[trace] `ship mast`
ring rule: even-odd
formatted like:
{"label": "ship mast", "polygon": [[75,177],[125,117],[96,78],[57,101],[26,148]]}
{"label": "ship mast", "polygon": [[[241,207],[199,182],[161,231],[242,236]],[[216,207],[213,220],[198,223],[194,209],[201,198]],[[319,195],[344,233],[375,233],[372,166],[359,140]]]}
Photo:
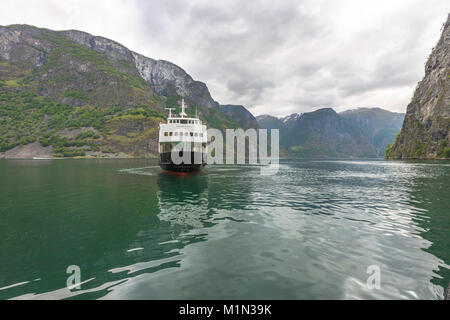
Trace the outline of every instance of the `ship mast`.
{"label": "ship mast", "polygon": [[169,118],[172,118],[172,110],[174,110],[174,108],[166,108],[164,109],[169,110]]}
{"label": "ship mast", "polygon": [[182,98],[182,104],[181,106],[182,110],[180,114],[180,115],[182,118],[187,117],[187,114],[185,112],[185,108],[187,108],[187,107],[184,102],[184,98]]}

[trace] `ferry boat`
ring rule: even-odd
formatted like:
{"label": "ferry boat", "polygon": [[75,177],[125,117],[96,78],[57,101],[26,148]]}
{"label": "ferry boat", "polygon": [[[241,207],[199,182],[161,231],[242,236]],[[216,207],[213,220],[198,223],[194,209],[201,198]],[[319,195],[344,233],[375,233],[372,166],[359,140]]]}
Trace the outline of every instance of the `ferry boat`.
{"label": "ferry boat", "polygon": [[162,169],[170,173],[184,173],[197,172],[201,170],[205,167],[207,160],[207,128],[197,116],[189,118],[185,111],[187,107],[183,98],[181,102],[181,113],[177,116],[172,115],[173,108],[166,108],[169,112],[169,116],[166,123],[160,123],[159,132],[159,142],[158,146],[159,158],[159,164]]}

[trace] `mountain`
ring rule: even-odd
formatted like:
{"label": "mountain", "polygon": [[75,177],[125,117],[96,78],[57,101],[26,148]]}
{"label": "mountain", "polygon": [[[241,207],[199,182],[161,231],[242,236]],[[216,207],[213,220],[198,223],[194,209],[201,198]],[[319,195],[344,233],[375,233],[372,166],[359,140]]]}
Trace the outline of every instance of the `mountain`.
{"label": "mountain", "polygon": [[349,120],[351,124],[359,128],[369,139],[372,144],[375,148],[377,156],[382,157],[385,155],[386,146],[391,144],[394,140],[402,125],[405,115],[401,113],[395,113],[379,108],[359,108],[357,109],[345,111],[340,113],[341,116]]}
{"label": "mountain", "polygon": [[284,135],[283,145],[288,146],[290,151],[296,156],[305,157],[332,157],[336,158],[347,157],[371,157],[375,156],[375,150],[360,130],[350,125],[346,119],[340,116],[332,108],[324,108],[309,113],[305,113],[296,117],[291,116],[287,119],[283,120],[290,133]]}
{"label": "mountain", "polygon": [[280,119],[270,115],[261,115],[256,117],[256,119],[258,123],[261,128],[270,129],[278,129],[280,130],[285,128],[284,122]]}
{"label": "mountain", "polygon": [[235,120],[238,124],[240,128],[246,129],[253,128],[259,128],[258,122],[251,112],[248,111],[244,106],[240,105],[220,105],[221,112],[229,116]]}
{"label": "mountain", "polygon": [[450,159],[450,13],[444,26],[441,37],[428,59],[425,65],[425,76],[418,84],[414,93],[412,100],[408,106],[407,111],[401,132],[395,142],[387,151],[387,158],[396,159],[426,159],[445,158]]}
{"label": "mountain", "polygon": [[157,154],[158,124],[165,119],[165,107],[175,107],[182,95],[190,107],[187,112],[191,115],[198,111],[199,117],[211,127],[222,129],[239,127],[238,121],[221,111],[219,103],[213,100],[207,87],[204,83],[195,80],[181,68],[167,61],[150,59],[134,52],[114,41],[76,30],[56,31],[25,25],[12,25],[0,28],[0,157],[30,157],[42,155],[73,156],[152,157]]}
{"label": "mountain", "polygon": [[339,114],[329,107],[312,112],[300,114],[295,113],[283,118],[277,118],[267,115],[263,115],[256,117],[261,128],[280,130],[280,145],[292,156],[308,158],[316,157],[323,158],[373,157],[380,157],[384,155],[385,146],[394,140],[396,133],[400,130],[402,120],[404,115],[390,112],[379,108],[361,108],[344,112]]}

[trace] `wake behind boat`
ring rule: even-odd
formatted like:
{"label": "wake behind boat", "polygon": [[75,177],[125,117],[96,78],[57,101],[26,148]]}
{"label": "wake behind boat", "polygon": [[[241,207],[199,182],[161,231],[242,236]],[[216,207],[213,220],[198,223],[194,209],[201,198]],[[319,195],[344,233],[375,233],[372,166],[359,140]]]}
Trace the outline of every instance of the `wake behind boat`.
{"label": "wake behind boat", "polygon": [[169,111],[169,116],[166,123],[161,123],[159,131],[159,164],[162,169],[169,172],[182,173],[196,172],[202,170],[206,164],[207,154],[207,128],[197,116],[189,118],[185,111],[186,106],[183,98],[181,104],[181,112],[178,117],[172,115],[173,108],[167,108]]}

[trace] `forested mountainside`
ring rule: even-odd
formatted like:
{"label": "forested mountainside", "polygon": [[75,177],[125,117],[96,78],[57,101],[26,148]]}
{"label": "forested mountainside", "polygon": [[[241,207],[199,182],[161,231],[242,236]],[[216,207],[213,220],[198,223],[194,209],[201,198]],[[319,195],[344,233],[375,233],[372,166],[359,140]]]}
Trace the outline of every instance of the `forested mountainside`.
{"label": "forested mountainside", "polygon": [[377,108],[362,108],[346,111],[338,114],[332,108],[324,108],[312,112],[301,114],[296,113],[282,118],[278,118],[267,115],[263,115],[256,117],[261,128],[280,129],[280,144],[286,150],[287,154],[296,157],[313,158],[317,157],[322,158],[374,157],[383,157],[386,146],[392,142],[400,129],[404,115]]}
{"label": "forested mountainside", "polygon": [[238,123],[239,127],[244,129],[255,128],[259,128],[259,126],[258,122],[251,112],[247,110],[244,106],[240,105],[221,105],[220,110],[225,114],[233,118]]}
{"label": "forested mountainside", "polygon": [[54,31],[26,25],[13,25],[0,28],[0,157],[25,158],[42,155],[70,156],[147,157],[156,156],[157,150],[158,124],[166,118],[164,108],[176,106],[182,95],[190,107],[187,112],[193,115],[197,110],[201,119],[211,127],[222,129],[239,127],[238,121],[221,111],[219,103],[213,100],[207,87],[204,83],[195,80],[181,68],[167,61],[151,59],[130,50],[114,41],[79,31]]}
{"label": "forested mountainside", "polygon": [[361,130],[367,137],[374,148],[378,157],[383,157],[385,154],[386,146],[390,145],[394,141],[396,136],[400,130],[404,119],[405,113],[395,113],[379,108],[359,108],[338,113],[343,117],[349,120],[353,126],[355,126]]}

